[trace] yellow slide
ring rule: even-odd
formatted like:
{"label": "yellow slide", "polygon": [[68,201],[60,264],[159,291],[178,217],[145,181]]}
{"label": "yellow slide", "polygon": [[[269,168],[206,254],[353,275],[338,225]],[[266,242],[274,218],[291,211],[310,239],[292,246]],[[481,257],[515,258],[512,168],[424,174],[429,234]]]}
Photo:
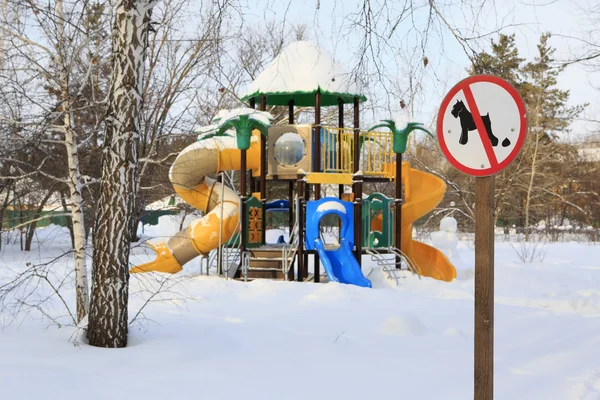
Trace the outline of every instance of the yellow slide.
{"label": "yellow slide", "polygon": [[[193,207],[204,212],[204,217],[194,221],[185,229],[179,232],[166,242],[150,246],[157,252],[157,257],[154,261],[134,267],[129,272],[134,273],[154,271],[160,272],[173,273],[181,271],[183,265],[200,254],[206,254],[219,246],[219,230],[221,226],[221,215],[223,218],[221,242],[226,243],[234,234],[238,223],[239,197],[236,192],[205,175],[226,170],[241,170],[241,151],[237,149],[235,137],[220,136],[201,140],[189,146],[180,153],[170,169],[169,178],[176,192],[182,199]],[[256,130],[252,137],[250,147],[247,151],[247,167],[252,170],[253,176],[259,176],[261,160],[259,134]]]}
{"label": "yellow slide", "polygon": [[402,162],[402,178],[404,186],[404,202],[402,209],[401,247],[403,252],[412,260],[421,275],[444,281],[451,281],[456,278],[456,269],[442,252],[428,245],[412,239],[412,230],[414,222],[435,208],[440,202],[445,194],[446,186],[443,180],[431,174],[411,168],[409,162]]}

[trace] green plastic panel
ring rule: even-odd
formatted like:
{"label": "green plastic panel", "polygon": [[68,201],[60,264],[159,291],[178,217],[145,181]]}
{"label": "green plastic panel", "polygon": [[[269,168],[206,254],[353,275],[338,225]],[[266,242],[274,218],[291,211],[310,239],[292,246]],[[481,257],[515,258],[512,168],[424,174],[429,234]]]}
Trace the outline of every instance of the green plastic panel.
{"label": "green plastic panel", "polygon": [[[365,247],[376,248],[386,248],[392,246],[393,242],[393,222],[391,206],[393,199],[381,193],[373,193],[363,200],[362,214],[363,230],[363,242]],[[382,218],[381,230],[373,230],[372,227],[373,220],[377,218],[380,214]]]}

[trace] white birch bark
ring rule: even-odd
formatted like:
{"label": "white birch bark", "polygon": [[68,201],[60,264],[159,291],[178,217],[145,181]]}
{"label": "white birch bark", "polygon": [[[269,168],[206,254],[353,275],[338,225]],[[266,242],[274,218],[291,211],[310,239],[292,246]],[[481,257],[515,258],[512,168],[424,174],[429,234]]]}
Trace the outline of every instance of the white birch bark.
{"label": "white birch bark", "polygon": [[65,134],[65,142],[68,164],[68,177],[67,182],[70,194],[71,214],[74,238],[74,249],[76,284],[76,311],[78,324],[87,314],[89,305],[85,246],[86,240],[83,211],[83,198],[81,192],[82,186],[79,164],[76,133],[74,130],[72,114],[72,103],[70,98],[68,64],[66,56],[66,43],[64,35],[64,13],[62,0],[57,0],[55,4],[57,33],[56,51],[59,70],[59,80],[61,93],[63,117],[63,126]]}
{"label": "white birch bark", "polygon": [[129,259],[130,246],[129,229],[134,212],[136,192],[136,176],[138,165],[139,134],[143,96],[145,59],[150,18],[154,0],[117,0],[116,12],[112,33],[112,74],[109,94],[103,152],[101,186],[94,235],[92,287],[88,331],[89,344],[101,347],[125,347],[127,343]]}

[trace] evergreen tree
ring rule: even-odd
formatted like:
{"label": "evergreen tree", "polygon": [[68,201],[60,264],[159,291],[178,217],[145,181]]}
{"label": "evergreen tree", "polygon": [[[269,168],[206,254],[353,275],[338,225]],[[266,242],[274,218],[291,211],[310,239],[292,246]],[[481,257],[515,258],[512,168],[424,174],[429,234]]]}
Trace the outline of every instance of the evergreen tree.
{"label": "evergreen tree", "polygon": [[521,66],[525,59],[520,57],[515,41],[515,35],[505,35],[501,34],[497,42],[491,41],[491,53],[481,52],[475,59],[475,64],[471,67],[470,72],[472,75],[479,74],[485,74],[494,75],[502,78],[519,90],[523,80]]}
{"label": "evergreen tree", "polygon": [[550,217],[549,205],[557,201],[555,194],[564,179],[564,170],[561,166],[569,146],[558,140],[569,132],[569,126],[582,111],[584,106],[580,105],[572,107],[568,105],[570,91],[557,88],[558,79],[565,67],[555,67],[553,61],[554,49],[549,45],[550,33],[542,34],[537,48],[539,52],[532,61],[526,62],[519,54],[514,35],[500,35],[497,41],[492,40],[490,52],[481,52],[475,59],[475,63],[470,70],[470,74],[487,74],[499,76],[515,87],[522,97],[526,107],[528,123],[528,135],[522,151],[515,161],[498,176],[496,197],[497,207],[497,219],[517,221],[518,225],[527,227],[546,217]]}

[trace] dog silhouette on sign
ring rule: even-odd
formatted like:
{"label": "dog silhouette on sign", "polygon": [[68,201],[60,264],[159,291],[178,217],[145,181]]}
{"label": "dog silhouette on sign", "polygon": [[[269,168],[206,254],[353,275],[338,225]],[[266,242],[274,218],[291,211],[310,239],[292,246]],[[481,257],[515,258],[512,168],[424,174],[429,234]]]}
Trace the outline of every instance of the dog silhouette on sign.
{"label": "dog silhouette on sign", "polygon": [[[462,130],[459,142],[462,146],[468,144],[468,132],[477,129],[472,114],[466,107],[463,101],[457,100],[451,111],[452,116],[459,118]],[[492,132],[490,116],[489,117],[489,111],[487,115],[482,115],[481,118],[492,146],[497,147],[499,140]],[[510,145],[510,140],[506,137],[502,143],[503,148]]]}

